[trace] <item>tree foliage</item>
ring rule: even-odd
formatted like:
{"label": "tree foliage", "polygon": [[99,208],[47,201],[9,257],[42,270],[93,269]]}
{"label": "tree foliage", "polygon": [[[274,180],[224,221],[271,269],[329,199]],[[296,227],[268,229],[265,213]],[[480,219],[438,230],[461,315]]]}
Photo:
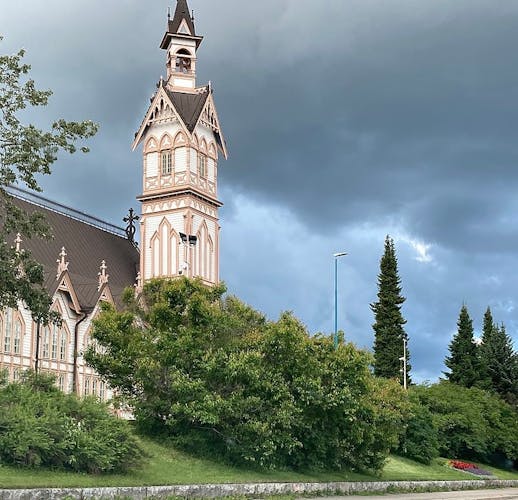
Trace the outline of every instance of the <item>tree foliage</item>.
{"label": "tree foliage", "polygon": [[503,323],[499,326],[494,324],[491,317],[491,325],[489,325],[489,319],[486,312],[482,342],[479,348],[482,371],[481,377],[484,382],[484,386],[498,394],[507,401],[514,404],[518,404],[518,366],[516,354],[513,348],[513,342],[511,338],[507,333]]}
{"label": "tree foliage", "polygon": [[172,281],[151,281],[144,287],[143,308],[133,301],[125,312],[118,312],[108,305],[95,324],[93,335],[101,349],[87,351],[85,358],[113,387],[129,398],[141,429],[170,436],[176,444],[191,451],[215,454],[234,463],[247,463],[267,467],[380,469],[391,447],[396,446],[407,399],[400,386],[392,381],[376,380],[369,371],[370,356],[348,344],[335,349],[331,340],[322,336],[310,337],[304,327],[290,314],[284,313],[277,322],[269,322],[260,314],[233,297],[223,297],[225,289],[222,285],[210,288],[195,280],[180,279]]}
{"label": "tree foliage", "polygon": [[405,429],[401,437],[397,452],[401,455],[425,464],[430,464],[433,460],[439,456],[439,448],[438,431],[432,414],[430,410],[420,402],[416,389],[412,387],[409,394],[411,405],[409,414],[404,426]]}
{"label": "tree foliage", "polygon": [[[52,93],[48,90],[38,90],[33,80],[27,77],[31,67],[23,62],[25,52],[21,50],[15,55],[0,55],[0,272],[2,279],[0,283],[0,307],[16,307],[18,300],[23,300],[32,312],[36,320],[47,321],[50,299],[43,285],[43,273],[40,265],[33,260],[28,252],[17,252],[13,246],[14,237],[19,232],[24,239],[35,237],[49,238],[50,230],[40,214],[29,215],[17,208],[7,190],[10,185],[22,185],[36,191],[41,191],[38,181],[38,176],[51,174],[51,165],[56,161],[60,151],[72,153],[77,151],[76,141],[94,136],[98,128],[92,121],[70,122],[60,119],[55,121],[49,130],[42,130],[31,124],[22,124],[21,117],[29,107],[46,106]],[[83,152],[88,152],[87,147],[80,147]]]}
{"label": "tree foliage", "polygon": [[41,374],[26,373],[22,382],[9,384],[4,381],[0,388],[0,463],[29,467],[41,466],[90,473],[124,472],[136,464],[141,455],[138,445],[126,422],[120,420],[110,414],[107,406],[91,398],[80,400],[73,395],[66,395],[57,389],[53,377]]}
{"label": "tree foliage", "polygon": [[439,449],[441,455],[452,458],[469,459],[487,462],[500,462],[502,458],[515,461],[518,457],[518,414],[512,407],[497,396],[475,387],[467,388],[447,382],[442,382],[428,387],[420,386],[413,389],[421,404],[427,408],[433,416],[433,422],[438,431]]}
{"label": "tree foliage", "polygon": [[[401,370],[402,366],[400,359],[403,355],[403,341],[409,339],[404,329],[406,321],[402,316],[401,308],[406,299],[402,295],[401,280],[398,273],[398,266],[394,242],[388,235],[385,241],[384,253],[380,262],[380,272],[378,276],[378,288],[377,301],[370,306],[375,316],[373,327],[375,335],[374,348],[374,369],[377,376],[388,378],[398,378],[402,380]],[[407,367],[407,382],[410,383],[410,375],[411,365],[407,362],[410,358],[408,347],[406,347]]]}
{"label": "tree foliage", "polygon": [[481,367],[478,356],[477,347],[474,341],[474,336],[473,323],[466,305],[462,305],[457,324],[458,329],[449,346],[449,355],[445,360],[445,364],[450,371],[445,374],[449,381],[464,387],[472,387],[477,385],[480,379],[481,373]]}

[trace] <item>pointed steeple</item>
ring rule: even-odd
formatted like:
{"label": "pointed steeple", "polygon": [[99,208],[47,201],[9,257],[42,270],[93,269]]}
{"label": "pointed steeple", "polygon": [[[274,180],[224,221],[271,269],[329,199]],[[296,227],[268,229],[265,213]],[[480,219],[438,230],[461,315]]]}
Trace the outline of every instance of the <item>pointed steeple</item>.
{"label": "pointed steeple", "polygon": [[196,49],[200,44],[203,38],[204,37],[197,36],[195,30],[194,20],[190,13],[187,0],[177,0],[177,4],[172,20],[169,14],[168,21],[167,31],[161,43],[160,48],[167,50],[172,38],[177,36],[189,38],[196,41]]}
{"label": "pointed steeple", "polygon": [[[177,4],[174,16],[169,25],[169,31],[173,33],[189,34],[195,37],[195,28],[193,20],[190,14],[188,5],[186,0],[177,0]],[[188,29],[190,33],[183,33],[182,26],[183,20],[187,25]]]}

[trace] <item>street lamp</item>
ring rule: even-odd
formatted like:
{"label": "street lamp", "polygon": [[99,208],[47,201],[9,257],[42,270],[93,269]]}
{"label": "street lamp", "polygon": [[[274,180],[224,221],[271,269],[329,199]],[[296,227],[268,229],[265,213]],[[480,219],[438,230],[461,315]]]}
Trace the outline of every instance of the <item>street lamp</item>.
{"label": "street lamp", "polygon": [[403,367],[401,371],[403,375],[403,381],[404,389],[407,390],[407,341],[406,337],[403,337],[403,356],[398,359],[403,362]]}
{"label": "street lamp", "polygon": [[339,258],[347,255],[346,252],[333,253],[335,266],[334,273],[334,293],[335,297],[334,318],[334,344],[335,350],[338,346],[338,293],[337,264]]}
{"label": "street lamp", "polygon": [[198,239],[197,236],[191,235],[187,235],[181,232],[179,234],[181,240],[179,245],[183,245],[185,249],[184,255],[186,260],[184,262],[179,272],[180,275],[185,272],[188,278],[190,265],[189,262],[189,250],[195,247]]}

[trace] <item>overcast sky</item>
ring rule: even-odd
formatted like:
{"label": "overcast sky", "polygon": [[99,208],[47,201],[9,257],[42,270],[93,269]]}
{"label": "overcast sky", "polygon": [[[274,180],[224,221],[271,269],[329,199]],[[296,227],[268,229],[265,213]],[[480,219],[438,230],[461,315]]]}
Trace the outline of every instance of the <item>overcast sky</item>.
{"label": "overcast sky", "polygon": [[[358,346],[371,348],[373,317],[369,306],[376,298],[376,282],[385,234],[395,238],[405,302],[403,309],[409,335],[414,380],[439,378],[461,305],[466,302],[479,334],[485,308],[490,305],[495,319],[504,322],[513,338],[518,341],[517,281],[518,263],[518,64],[518,1],[506,0],[264,0],[254,3],[240,0],[188,0],[195,12],[197,32],[206,37],[198,53],[198,85],[211,81],[231,157],[220,165],[219,192],[225,206],[221,211],[221,273],[230,291],[275,319],[282,310],[292,310],[313,332],[333,330],[333,252],[346,251],[350,254],[339,261],[339,326]],[[99,121],[101,128],[88,156],[62,157],[44,183],[45,196],[118,224],[130,206],[139,208],[135,198],[141,190],[141,153],[129,149],[160,76],[165,74],[165,53],[157,48],[165,31],[167,7],[175,1],[28,0],[17,2],[0,0],[0,53],[10,53],[24,46],[36,83],[55,92],[50,105],[30,118],[43,125],[58,117]]]}

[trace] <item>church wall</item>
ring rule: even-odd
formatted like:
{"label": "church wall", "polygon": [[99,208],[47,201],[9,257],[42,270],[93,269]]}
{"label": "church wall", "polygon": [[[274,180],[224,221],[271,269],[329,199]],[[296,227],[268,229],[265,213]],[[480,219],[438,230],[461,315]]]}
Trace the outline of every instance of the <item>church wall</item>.
{"label": "church wall", "polygon": [[[63,320],[60,328],[50,324],[46,329],[42,324],[40,328],[40,338],[39,353],[36,357],[37,324],[32,320],[30,311],[20,303],[18,309],[12,311],[13,319],[19,314],[24,326],[20,354],[4,354],[4,345],[0,345],[0,369],[7,369],[10,381],[18,380],[23,371],[35,369],[36,358],[38,358],[38,368],[40,372],[47,372],[56,376],[56,385],[65,392],[73,392],[74,346],[74,335],[76,323],[81,317],[70,309],[68,293],[58,290],[54,295],[52,309],[60,312]],[[93,369],[85,365],[82,355],[89,337],[86,333],[90,331],[93,317],[97,314],[98,306],[95,311],[84,321],[79,325],[78,336],[78,346],[79,356],[77,361],[78,371],[78,395],[85,395],[84,386],[85,377],[89,377],[97,389],[95,395],[105,400],[111,398],[113,394],[109,387],[103,382]],[[64,359],[61,359],[61,335],[66,339]],[[55,345],[55,356],[53,356],[53,328],[56,328],[57,338]],[[5,326],[5,317],[6,311],[2,311],[2,316]],[[93,395],[91,388],[87,395]],[[47,342],[47,346],[43,345]]]}

